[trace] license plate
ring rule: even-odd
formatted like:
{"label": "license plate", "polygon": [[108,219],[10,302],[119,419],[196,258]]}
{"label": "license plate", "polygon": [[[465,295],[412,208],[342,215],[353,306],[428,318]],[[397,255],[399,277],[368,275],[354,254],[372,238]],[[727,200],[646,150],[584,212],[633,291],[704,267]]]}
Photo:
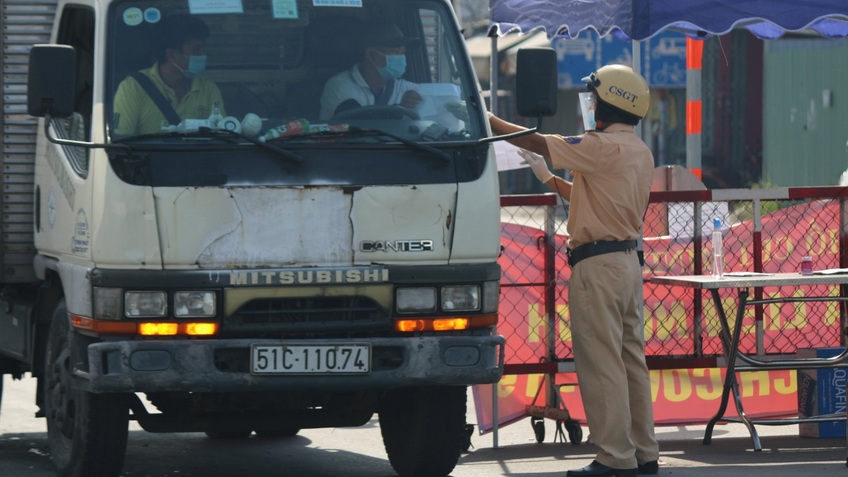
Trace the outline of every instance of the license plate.
{"label": "license plate", "polygon": [[251,369],[253,374],[366,374],[370,372],[371,359],[370,344],[345,344],[341,345],[325,344],[300,345],[280,344],[254,344],[251,348]]}

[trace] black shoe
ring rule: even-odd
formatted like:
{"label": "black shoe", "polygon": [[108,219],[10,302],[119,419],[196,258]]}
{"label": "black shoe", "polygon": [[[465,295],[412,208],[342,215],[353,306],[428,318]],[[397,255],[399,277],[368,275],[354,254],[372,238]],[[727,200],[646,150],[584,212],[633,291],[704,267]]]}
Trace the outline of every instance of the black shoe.
{"label": "black shoe", "polygon": [[580,469],[566,471],[566,477],[637,477],[637,469],[615,469],[604,465],[596,461],[592,461],[592,463],[585,467]]}
{"label": "black shoe", "polygon": [[653,460],[655,461],[650,461],[643,464],[638,464],[638,475],[653,475],[658,474],[659,467],[658,464],[658,460]]}

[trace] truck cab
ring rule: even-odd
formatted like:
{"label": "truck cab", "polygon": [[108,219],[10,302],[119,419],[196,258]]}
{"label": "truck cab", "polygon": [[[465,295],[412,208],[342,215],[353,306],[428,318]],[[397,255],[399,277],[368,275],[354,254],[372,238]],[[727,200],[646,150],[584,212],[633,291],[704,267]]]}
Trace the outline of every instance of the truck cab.
{"label": "truck cab", "polygon": [[[204,432],[211,438],[295,434],[303,428],[363,425],[378,414],[389,460],[400,475],[448,475],[457,463],[464,432],[467,385],[498,382],[503,368],[503,338],[497,334],[499,286],[499,202],[498,179],[482,97],[451,6],[445,0],[62,0],[50,10],[11,0],[28,19],[35,12],[55,19],[49,44],[30,45],[26,101],[34,139],[30,255],[15,276],[5,275],[1,320],[0,370],[18,376],[28,371],[39,379],[38,405],[47,422],[52,457],[60,473],[69,477],[120,474],[130,419],[152,432]],[[367,61],[368,33],[387,24],[402,32],[406,67],[393,86],[415,90],[419,100],[412,106],[376,99],[322,114],[322,97],[330,77],[353,74]],[[181,51],[164,27],[175,18],[198,20],[207,28],[198,51]],[[187,92],[167,84],[173,64],[184,70]]]}

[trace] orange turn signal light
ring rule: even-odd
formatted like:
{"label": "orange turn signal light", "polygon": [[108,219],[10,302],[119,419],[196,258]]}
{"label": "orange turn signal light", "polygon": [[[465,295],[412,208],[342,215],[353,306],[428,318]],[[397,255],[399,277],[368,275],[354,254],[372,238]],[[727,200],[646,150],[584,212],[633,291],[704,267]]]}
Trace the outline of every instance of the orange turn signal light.
{"label": "orange turn signal light", "polygon": [[496,325],[498,320],[497,314],[489,314],[485,315],[477,315],[469,317],[433,317],[401,318],[395,320],[395,330],[401,332],[443,331],[460,331],[477,328],[484,328]]}
{"label": "orange turn signal light", "polygon": [[213,322],[196,322],[184,323],[162,322],[150,322],[148,323],[142,323],[138,324],[138,334],[145,336],[206,336],[210,336],[217,333],[218,324]]}
{"label": "orange turn signal light", "polygon": [[148,323],[142,323],[138,324],[138,334],[145,336],[174,336],[178,334],[179,326],[175,323],[159,323],[152,322]]}
{"label": "orange turn signal light", "polygon": [[207,336],[216,335],[218,328],[218,324],[213,322],[206,322],[202,323],[189,323],[185,325],[185,334],[192,336]]}

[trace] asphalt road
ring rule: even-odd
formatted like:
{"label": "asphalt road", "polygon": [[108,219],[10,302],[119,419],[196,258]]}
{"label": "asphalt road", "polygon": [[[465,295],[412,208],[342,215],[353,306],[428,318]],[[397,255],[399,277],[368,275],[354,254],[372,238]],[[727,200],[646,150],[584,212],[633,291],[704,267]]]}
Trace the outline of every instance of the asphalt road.
{"label": "asphalt road", "polygon": [[[150,434],[132,424],[123,472],[123,477],[267,477],[291,476],[304,477],[391,477],[396,475],[386,459],[376,418],[361,428],[305,430],[292,439],[266,440],[255,437],[237,441],[216,441],[196,433],[170,434]],[[815,476],[848,475],[845,439],[798,438],[797,426],[758,426],[764,450],[753,452],[751,440],[743,425],[731,424],[717,426],[711,446],[702,445],[703,426],[662,427],[657,430],[661,443],[661,476]],[[493,434],[473,435],[471,451],[462,456],[452,477],[542,477],[563,476],[566,469],[582,467],[591,461],[596,451],[592,444],[553,443],[554,424],[546,420],[546,441],[536,443],[528,418],[498,430],[498,448],[494,447]],[[15,381],[6,376],[0,418],[0,477],[55,477],[49,455],[44,420],[34,418],[35,379]],[[469,422],[475,422],[475,412],[469,403]],[[584,428],[584,441],[589,431]]]}

